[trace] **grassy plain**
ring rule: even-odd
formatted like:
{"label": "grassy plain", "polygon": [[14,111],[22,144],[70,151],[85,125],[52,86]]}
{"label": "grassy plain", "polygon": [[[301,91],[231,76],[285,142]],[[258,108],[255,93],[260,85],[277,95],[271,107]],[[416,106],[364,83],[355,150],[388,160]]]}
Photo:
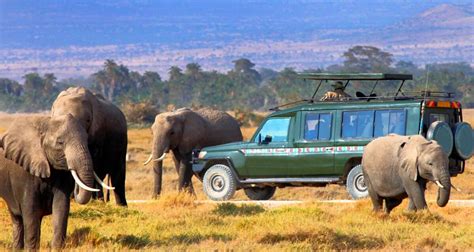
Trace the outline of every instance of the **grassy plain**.
{"label": "grassy plain", "polygon": [[[128,208],[120,208],[111,203],[93,202],[83,207],[73,203],[69,220],[67,248],[72,249],[88,250],[92,248],[105,249],[158,249],[162,250],[179,249],[198,250],[231,249],[235,250],[314,249],[450,249],[458,249],[465,250],[474,248],[474,221],[473,208],[453,206],[449,204],[444,208],[439,208],[433,203],[429,203],[429,211],[410,213],[405,211],[406,201],[389,216],[372,213],[370,200],[362,200],[354,204],[334,204],[316,202],[322,199],[349,199],[344,187],[333,184],[323,188],[290,188],[278,189],[274,198],[280,200],[304,200],[305,204],[273,208],[268,208],[255,205],[215,204],[197,204],[194,197],[176,193],[177,176],[169,156],[165,161],[164,178],[164,193],[160,199],[142,203],[131,203]],[[127,199],[132,200],[150,200],[153,182],[151,167],[144,167],[142,163],[149,153],[151,142],[151,131],[147,129],[129,129],[129,151],[131,159],[127,164]],[[453,183],[462,189],[461,193],[453,190],[451,199],[474,199],[474,163],[471,159],[468,163],[465,173],[452,179]],[[11,223],[5,204],[0,200],[0,250],[11,247]],[[52,235],[51,218],[46,217],[42,229],[42,248],[47,248]],[[5,130],[16,115],[0,114],[0,133]],[[197,200],[206,199],[199,181],[193,179]],[[474,110],[464,110],[465,120],[474,125]],[[428,200],[434,200],[436,196],[436,187],[430,184],[427,196]],[[251,136],[256,128],[243,128],[243,133],[247,139]],[[241,191],[236,194],[236,199],[247,199]]]}

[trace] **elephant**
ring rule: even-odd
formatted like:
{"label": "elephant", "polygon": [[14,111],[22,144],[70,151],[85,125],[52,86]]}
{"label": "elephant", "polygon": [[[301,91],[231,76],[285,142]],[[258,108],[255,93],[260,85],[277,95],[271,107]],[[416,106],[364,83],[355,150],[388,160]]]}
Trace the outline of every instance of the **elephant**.
{"label": "elephant", "polygon": [[438,206],[443,207],[448,203],[452,186],[448,167],[449,161],[448,157],[439,144],[435,141],[429,141],[420,135],[408,136],[402,136],[394,134],[378,138],[369,143],[365,148],[362,159],[362,168],[364,177],[373,206],[374,211],[381,211],[385,199],[385,213],[390,214],[391,210],[400,204],[404,198],[408,197],[410,201],[409,210],[419,210],[426,209],[427,205],[424,194],[427,182],[432,181],[439,187],[437,201]]}
{"label": "elephant", "polygon": [[224,112],[206,108],[202,108],[195,111],[188,108],[182,108],[172,112],[161,113],[156,116],[154,123],[151,128],[153,133],[152,153],[144,164],[146,165],[153,161],[154,179],[154,188],[153,197],[157,197],[161,194],[163,160],[168,152],[172,150],[176,169],[179,175],[179,191],[185,189],[189,192],[193,193],[192,178],[192,169],[191,162],[193,149],[199,149],[204,147],[239,141],[243,139],[238,122],[231,116]]}
{"label": "elephant", "polygon": [[116,204],[122,206],[127,206],[125,194],[126,164],[127,142],[127,123],[124,115],[118,107],[107,101],[100,94],[95,94],[83,87],[72,87],[60,93],[52,106],[51,114],[53,118],[60,115],[70,114],[80,121],[88,136],[88,146],[93,160],[94,170],[102,181],[108,173],[114,188]]}
{"label": "elephant", "polygon": [[5,200],[13,223],[13,247],[19,249],[27,248],[32,249],[38,249],[40,244],[41,223],[44,216],[52,214],[53,234],[52,247],[57,248],[63,247],[65,241],[70,203],[70,197],[76,183],[80,186],[74,201],[80,204],[87,204],[93,192],[99,190],[93,188],[94,180],[99,178],[94,174],[92,160],[87,145],[87,134],[78,121],[70,115],[53,117],[45,116],[29,116],[16,119],[0,139],[0,148],[4,148],[0,154],[0,197]]}

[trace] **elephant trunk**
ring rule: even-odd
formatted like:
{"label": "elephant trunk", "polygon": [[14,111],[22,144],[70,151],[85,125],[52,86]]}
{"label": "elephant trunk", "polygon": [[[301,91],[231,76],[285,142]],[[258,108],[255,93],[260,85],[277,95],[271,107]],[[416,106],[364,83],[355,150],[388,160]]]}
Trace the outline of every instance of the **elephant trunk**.
{"label": "elephant trunk", "polygon": [[437,205],[441,207],[442,207],[446,206],[449,200],[451,187],[450,177],[447,171],[446,171],[437,178],[436,178],[442,186],[443,187],[439,186],[437,200]]}
{"label": "elephant trunk", "polygon": [[[163,166],[163,162],[164,161],[160,160],[153,163],[154,177],[154,188],[153,197],[157,197],[161,194],[162,178]],[[152,160],[156,160],[164,157],[162,155],[169,151],[169,147],[163,147],[166,146],[155,138],[154,141],[153,149],[152,154]]]}
{"label": "elephant trunk", "polygon": [[94,178],[93,163],[89,152],[87,147],[80,144],[72,144],[72,147],[66,147],[65,154],[68,166],[71,171],[76,182],[79,186],[79,191],[75,195],[75,201],[80,204],[87,204],[90,200],[92,193],[89,188],[94,188]]}

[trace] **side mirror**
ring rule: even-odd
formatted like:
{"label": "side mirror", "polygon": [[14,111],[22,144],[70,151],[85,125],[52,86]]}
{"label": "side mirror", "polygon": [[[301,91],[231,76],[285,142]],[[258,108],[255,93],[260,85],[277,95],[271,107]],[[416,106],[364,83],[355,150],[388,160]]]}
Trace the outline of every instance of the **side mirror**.
{"label": "side mirror", "polygon": [[268,135],[266,135],[264,141],[263,139],[262,144],[267,144],[271,142],[272,140],[272,136]]}

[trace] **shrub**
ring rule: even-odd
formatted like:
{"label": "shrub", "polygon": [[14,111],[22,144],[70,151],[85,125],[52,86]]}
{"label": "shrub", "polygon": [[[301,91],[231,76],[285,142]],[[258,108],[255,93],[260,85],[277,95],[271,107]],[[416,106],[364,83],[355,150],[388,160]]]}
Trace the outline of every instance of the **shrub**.
{"label": "shrub", "polygon": [[125,102],[122,106],[122,110],[128,122],[138,124],[153,123],[155,117],[159,112],[158,108],[153,105],[149,102],[138,102],[140,103]]}

